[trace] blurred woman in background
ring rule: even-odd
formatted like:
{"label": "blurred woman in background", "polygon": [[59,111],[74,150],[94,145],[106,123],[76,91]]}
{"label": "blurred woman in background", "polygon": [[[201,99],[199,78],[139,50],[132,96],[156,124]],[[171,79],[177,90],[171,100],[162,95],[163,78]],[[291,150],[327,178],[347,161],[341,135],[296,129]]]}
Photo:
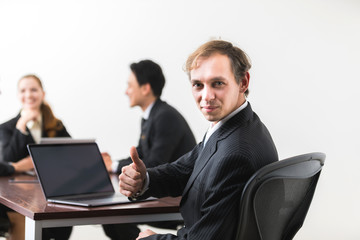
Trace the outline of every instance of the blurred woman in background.
{"label": "blurred woman in background", "polygon": [[[26,75],[19,80],[18,85],[18,97],[22,107],[20,113],[14,118],[0,125],[0,140],[2,147],[2,153],[3,165],[8,164],[3,169],[3,175],[8,175],[17,172],[25,172],[33,169],[33,165],[27,150],[27,144],[35,143],[39,143],[42,137],[71,137],[61,121],[55,117],[50,107],[45,101],[45,94],[41,80],[35,75]],[[9,218],[11,225],[10,234],[12,239],[21,240],[25,238],[25,217],[9,209],[0,204],[0,215],[4,216]],[[72,227],[63,227],[61,228],[49,228],[43,230],[43,239],[59,239],[64,240],[68,239],[72,231]]]}

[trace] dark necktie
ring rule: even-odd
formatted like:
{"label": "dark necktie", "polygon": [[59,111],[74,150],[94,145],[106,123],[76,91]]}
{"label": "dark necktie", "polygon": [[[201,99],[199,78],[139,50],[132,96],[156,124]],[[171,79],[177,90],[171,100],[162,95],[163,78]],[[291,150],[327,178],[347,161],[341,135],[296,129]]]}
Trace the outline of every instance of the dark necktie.
{"label": "dark necktie", "polygon": [[145,124],[147,120],[143,118],[141,120],[141,129],[143,129]]}
{"label": "dark necktie", "polygon": [[147,139],[146,138],[145,132],[147,131],[145,131],[146,129],[146,122],[147,120],[143,118],[142,117],[141,124],[141,139],[143,140]]}

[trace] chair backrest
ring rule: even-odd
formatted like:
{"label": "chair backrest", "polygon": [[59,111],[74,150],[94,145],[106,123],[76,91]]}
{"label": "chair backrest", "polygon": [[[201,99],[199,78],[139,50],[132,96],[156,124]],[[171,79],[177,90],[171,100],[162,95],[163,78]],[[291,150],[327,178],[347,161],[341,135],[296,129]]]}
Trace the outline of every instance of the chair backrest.
{"label": "chair backrest", "polygon": [[248,181],[242,193],[240,204],[240,215],[236,240],[291,240],[302,226],[313,196],[320,173],[326,157],[324,153],[309,153],[282,160],[265,166],[256,172]]}
{"label": "chair backrest", "polygon": [[6,218],[2,216],[0,216],[0,237],[3,237],[8,238],[9,236],[10,222],[9,222],[8,218]]}

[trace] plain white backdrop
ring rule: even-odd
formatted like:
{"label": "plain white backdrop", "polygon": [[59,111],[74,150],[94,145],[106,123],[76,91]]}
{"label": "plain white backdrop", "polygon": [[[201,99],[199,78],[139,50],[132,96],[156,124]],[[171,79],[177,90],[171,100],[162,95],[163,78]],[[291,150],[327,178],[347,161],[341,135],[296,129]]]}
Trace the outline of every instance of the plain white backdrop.
{"label": "plain white backdrop", "polygon": [[183,68],[187,56],[201,44],[213,38],[229,40],[247,52],[252,61],[249,102],[271,132],[281,158],[314,151],[321,151],[328,155],[310,210],[304,225],[295,238],[299,240],[325,239],[332,240],[344,239],[351,240],[360,239],[359,227],[360,203],[359,171],[360,125],[359,105],[360,57],[360,2],[356,0],[254,0],[250,1],[232,0],[213,1],[209,0],[193,1],[144,0],[122,1],[109,0],[59,1],[24,1],[0,0],[0,7],[0,123],[16,116],[20,109],[16,94],[17,82],[21,76],[30,73],[36,73],[43,81],[48,100],[57,116],[62,120],[73,138],[96,138],[101,150],[109,152],[115,160],[127,156],[130,145],[137,145],[141,112],[139,108],[130,109],[125,92],[130,63],[144,59],[152,59],[161,65],[167,80],[162,98],[180,111],[188,121],[199,142],[209,125],[197,109],[191,94],[191,88]]}

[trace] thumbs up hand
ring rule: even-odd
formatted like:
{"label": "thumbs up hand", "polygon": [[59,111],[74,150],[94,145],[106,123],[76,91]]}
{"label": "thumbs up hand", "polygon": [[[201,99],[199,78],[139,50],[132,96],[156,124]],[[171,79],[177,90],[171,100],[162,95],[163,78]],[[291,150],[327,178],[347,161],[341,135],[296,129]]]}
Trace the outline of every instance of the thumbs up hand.
{"label": "thumbs up hand", "polygon": [[135,147],[131,147],[130,152],[130,156],[133,162],[133,163],[129,165],[122,168],[122,172],[119,177],[119,181],[120,193],[128,197],[135,196],[136,193],[140,192],[143,188],[144,182],[146,178],[146,167],[142,160],[139,157],[137,151]]}
{"label": "thumbs up hand", "polygon": [[133,162],[131,165],[133,169],[142,174],[143,175],[145,180],[146,172],[146,168],[143,162],[139,157],[138,153],[135,147],[131,147],[130,150],[130,156]]}

